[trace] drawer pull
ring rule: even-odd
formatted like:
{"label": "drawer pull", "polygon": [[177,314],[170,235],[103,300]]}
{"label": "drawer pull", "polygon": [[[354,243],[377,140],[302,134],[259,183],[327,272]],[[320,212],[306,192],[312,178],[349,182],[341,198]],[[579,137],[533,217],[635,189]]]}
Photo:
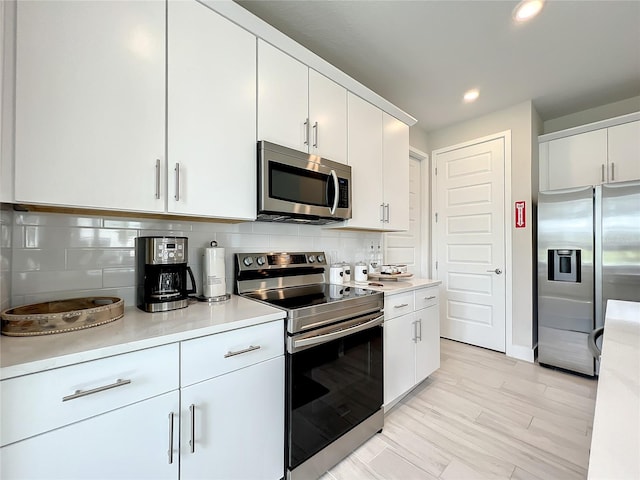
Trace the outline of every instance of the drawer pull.
{"label": "drawer pull", "polygon": [[409,304],[407,303],[402,303],[404,304],[395,305],[394,308],[403,308],[409,306]]}
{"label": "drawer pull", "polygon": [[93,389],[83,391],[81,390],[76,390],[73,394],[63,397],[62,400],[63,402],[75,399],[89,395],[107,390],[129,384],[131,383],[131,380],[127,380],[117,379],[115,383],[98,387]]}
{"label": "drawer pull", "polygon": [[237,351],[230,351],[224,355],[224,358],[226,358],[246,353],[257,350],[261,348],[261,346],[256,346],[250,345],[248,348]]}
{"label": "drawer pull", "polygon": [[424,300],[431,300],[436,298],[436,296],[427,296],[429,297],[424,297]]}

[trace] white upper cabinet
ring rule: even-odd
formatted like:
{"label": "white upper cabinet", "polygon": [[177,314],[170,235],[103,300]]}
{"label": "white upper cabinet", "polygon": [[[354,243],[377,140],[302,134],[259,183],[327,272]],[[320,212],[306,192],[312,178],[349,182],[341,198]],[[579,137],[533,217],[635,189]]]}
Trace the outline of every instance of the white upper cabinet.
{"label": "white upper cabinet", "polygon": [[182,214],[253,220],[256,216],[256,37],[229,21],[207,7],[196,2],[172,2],[168,3],[168,117],[167,122],[168,212]]}
{"label": "white upper cabinet", "polygon": [[258,140],[264,140],[298,150],[321,156],[330,160],[345,163],[347,159],[347,93],[346,89],[269,44],[258,40]]}
{"label": "white upper cabinet", "polygon": [[402,122],[383,112],[383,184],[385,216],[385,230],[409,230],[409,127]]}
{"label": "white upper cabinet", "polygon": [[615,182],[640,179],[640,121],[636,121],[615,126],[608,128],[608,150],[609,172],[609,182]]}
{"label": "white upper cabinet", "polygon": [[[567,131],[571,135],[540,142],[539,155],[540,177],[540,191],[552,190],[640,179],[640,121],[626,121],[628,122],[582,132]],[[562,135],[563,132],[548,135]],[[613,118],[613,122],[621,121]]]}
{"label": "white upper cabinet", "polygon": [[348,98],[348,160],[352,170],[353,199],[352,218],[342,226],[349,228],[390,231],[399,230],[408,230],[409,226],[409,127],[357,96],[349,93]]}
{"label": "white upper cabinet", "polygon": [[348,94],[348,125],[349,129],[348,144],[348,154],[349,164],[352,169],[352,219],[345,223],[349,228],[378,229],[382,228],[383,204],[383,140],[382,136],[383,118],[381,110],[353,94]]}
{"label": "white upper cabinet", "polygon": [[26,1],[17,3],[15,178],[15,200],[21,202],[159,212],[163,210],[161,167],[164,163],[165,97],[165,6],[163,2],[84,2]]}

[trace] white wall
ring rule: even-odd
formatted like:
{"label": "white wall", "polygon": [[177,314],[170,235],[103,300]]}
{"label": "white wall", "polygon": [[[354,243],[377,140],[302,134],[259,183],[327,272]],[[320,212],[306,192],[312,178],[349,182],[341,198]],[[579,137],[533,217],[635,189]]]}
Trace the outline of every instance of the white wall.
{"label": "white wall", "polygon": [[189,237],[189,263],[195,275],[198,292],[202,291],[202,257],[204,249],[214,240],[225,249],[227,290],[233,292],[233,256],[235,252],[298,251],[316,250],[330,253],[337,250],[341,259],[352,263],[363,258],[371,243],[381,245],[382,237],[381,233],[341,231],[312,226],[254,222],[235,224],[204,222],[125,218],[42,213],[13,212],[13,218],[2,222],[3,241],[12,220],[12,249],[2,251],[3,280],[7,275],[7,268],[11,268],[11,292],[5,291],[3,281],[2,304],[7,303],[7,296],[11,294],[11,306],[82,296],[101,295],[118,296],[124,299],[126,305],[135,305],[135,261],[134,242],[136,236],[157,235],[175,235]]}
{"label": "white wall", "polygon": [[[537,135],[535,131],[538,127],[533,125],[536,114],[531,101],[527,101],[509,108],[481,117],[429,133],[428,144],[431,151],[462,143],[510,129],[512,150],[511,155],[511,198],[507,197],[505,201],[512,203],[522,200],[526,200],[526,228],[511,230],[512,248],[512,280],[513,298],[512,321],[513,326],[511,343],[517,347],[521,347],[523,352],[534,347],[533,297],[534,275],[532,260],[535,256],[532,208],[532,201],[535,197],[532,187],[532,172],[537,170],[537,155],[533,150],[537,142]],[[537,194],[537,183],[534,187]]]}
{"label": "white wall", "polygon": [[410,127],[409,132],[409,144],[413,147],[425,153],[429,151],[428,144],[428,136],[427,132],[422,129],[418,124]]}
{"label": "white wall", "polygon": [[636,96],[631,98],[578,112],[557,118],[544,121],[543,132],[544,134],[558,131],[583,125],[627,114],[640,111],[640,96]]}

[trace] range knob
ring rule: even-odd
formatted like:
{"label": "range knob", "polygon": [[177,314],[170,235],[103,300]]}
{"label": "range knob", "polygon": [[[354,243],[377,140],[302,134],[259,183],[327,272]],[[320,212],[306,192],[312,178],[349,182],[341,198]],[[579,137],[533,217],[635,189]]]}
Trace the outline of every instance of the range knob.
{"label": "range knob", "polygon": [[315,255],[310,255],[308,258],[308,262],[310,263],[314,263],[316,259]]}
{"label": "range knob", "polygon": [[249,256],[245,257],[244,257],[243,261],[244,265],[248,267],[252,265],[253,263],[253,258]]}
{"label": "range knob", "polygon": [[325,258],[324,255],[320,254],[322,255],[318,255],[317,259],[319,263],[323,263],[325,262]]}
{"label": "range knob", "polygon": [[261,256],[256,259],[258,265],[260,266],[264,265],[266,260],[264,256]]}

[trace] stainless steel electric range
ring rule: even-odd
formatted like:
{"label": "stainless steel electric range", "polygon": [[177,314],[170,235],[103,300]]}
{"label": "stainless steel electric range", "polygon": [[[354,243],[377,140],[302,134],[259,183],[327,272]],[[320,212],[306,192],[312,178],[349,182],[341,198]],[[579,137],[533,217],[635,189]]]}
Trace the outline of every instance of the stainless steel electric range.
{"label": "stainless steel electric range", "polygon": [[288,479],[309,479],[319,477],[383,427],[383,294],[365,289],[327,283],[327,261],[323,252],[298,252],[294,253],[244,253],[235,255],[236,293],[286,310],[285,432],[285,467]]}

